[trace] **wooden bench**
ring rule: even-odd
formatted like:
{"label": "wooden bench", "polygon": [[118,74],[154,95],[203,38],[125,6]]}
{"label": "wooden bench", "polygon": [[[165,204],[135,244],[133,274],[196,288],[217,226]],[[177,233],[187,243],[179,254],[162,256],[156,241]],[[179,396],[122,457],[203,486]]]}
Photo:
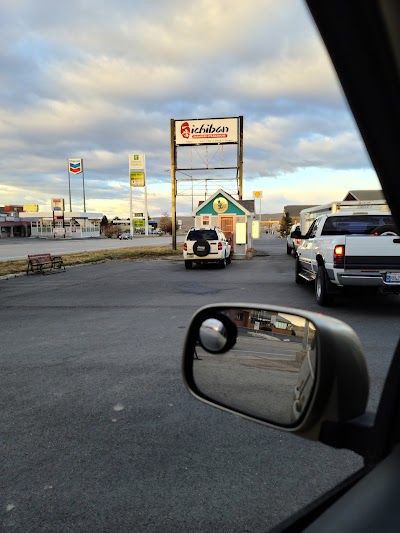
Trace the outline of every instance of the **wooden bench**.
{"label": "wooden bench", "polygon": [[65,272],[65,267],[61,256],[53,256],[50,254],[38,254],[34,255],[28,255],[28,261],[26,274],[28,275],[30,271],[40,273],[44,275],[45,273],[45,269],[49,269],[51,272],[54,268],[61,269],[62,267]]}

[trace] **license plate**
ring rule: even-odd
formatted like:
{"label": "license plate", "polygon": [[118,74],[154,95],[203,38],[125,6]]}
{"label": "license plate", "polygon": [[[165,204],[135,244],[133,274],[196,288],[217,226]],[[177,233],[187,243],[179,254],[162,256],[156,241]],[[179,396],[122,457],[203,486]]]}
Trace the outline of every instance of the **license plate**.
{"label": "license plate", "polygon": [[391,283],[400,283],[400,272],[387,272],[386,275],[386,282]]}

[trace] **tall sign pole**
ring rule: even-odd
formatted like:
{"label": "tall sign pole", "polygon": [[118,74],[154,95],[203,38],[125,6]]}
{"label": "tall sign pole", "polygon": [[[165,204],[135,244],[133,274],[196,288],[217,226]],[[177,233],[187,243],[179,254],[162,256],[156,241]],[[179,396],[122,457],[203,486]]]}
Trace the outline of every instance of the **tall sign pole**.
{"label": "tall sign pole", "polygon": [[[238,190],[239,201],[243,198],[243,116],[237,117],[170,120],[170,148],[171,172],[172,229],[173,249],[176,250],[176,199],[178,192],[178,181],[176,177],[176,172],[187,173],[183,171],[190,171],[189,175],[193,180],[192,171],[205,171],[209,172],[223,170],[235,170],[236,174],[235,178]],[[204,167],[194,168],[191,160],[189,168],[181,168],[177,154],[177,149],[193,146],[203,146],[207,149],[207,145],[222,145],[222,149],[224,144],[236,145],[237,160],[235,166],[210,167],[208,163],[208,155],[207,155]],[[207,183],[209,180],[218,179],[217,177],[205,178],[205,199],[207,196]],[[193,190],[193,181],[192,182],[192,192]]]}
{"label": "tall sign pole", "polygon": [[133,237],[133,216],[132,187],[131,168],[131,154],[129,157],[128,170],[129,182],[130,202],[130,215],[129,213],[130,219],[130,235],[132,239]]}
{"label": "tall sign pole", "polygon": [[81,159],[82,163],[82,178],[83,196],[83,201],[84,213],[86,213],[86,207],[85,190],[84,173],[83,159]]}
{"label": "tall sign pole", "polygon": [[69,196],[70,212],[72,212],[71,194],[70,179],[70,174],[76,175],[77,174],[82,173],[83,185],[83,198],[84,212],[86,212],[85,193],[84,187],[83,168],[83,159],[81,158],[79,159],[68,159],[68,172],[69,192]]}
{"label": "tall sign pole", "polygon": [[177,251],[176,225],[176,178],[175,174],[176,170],[176,157],[175,134],[175,120],[171,118],[170,123],[170,139],[171,161],[171,185],[172,189],[171,193],[172,205],[172,212],[171,216],[172,222],[172,249]]}
{"label": "tall sign pole", "polygon": [[69,199],[69,209],[71,213],[72,211],[71,194],[71,190],[70,175],[70,171],[69,160],[67,160],[68,174],[68,181]]}
{"label": "tall sign pole", "polygon": [[259,220],[261,223],[261,201],[263,196],[263,192],[261,191],[253,191],[253,198],[256,199],[258,198],[259,200]]}
{"label": "tall sign pole", "polygon": [[143,155],[144,173],[145,177],[144,188],[144,196],[145,210],[144,214],[145,218],[145,235],[148,236],[148,215],[147,196],[147,183],[146,174],[147,176],[146,167],[146,161],[145,154]]}
{"label": "tall sign pole", "polygon": [[144,187],[145,207],[145,230],[146,236],[148,233],[148,227],[147,204],[147,196],[146,179],[145,154],[141,153],[134,153],[129,155],[129,168],[130,190],[130,232],[133,237],[133,219],[132,192],[132,187]]}
{"label": "tall sign pole", "polygon": [[239,160],[239,200],[243,200],[243,116],[239,116],[239,142],[238,144],[239,152],[238,156]]}

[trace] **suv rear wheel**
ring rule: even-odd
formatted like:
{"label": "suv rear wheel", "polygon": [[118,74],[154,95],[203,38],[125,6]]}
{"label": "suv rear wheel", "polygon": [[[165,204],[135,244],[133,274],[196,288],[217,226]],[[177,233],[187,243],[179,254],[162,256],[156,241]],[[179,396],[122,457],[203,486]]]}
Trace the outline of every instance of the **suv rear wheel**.
{"label": "suv rear wheel", "polygon": [[185,260],[185,268],[188,269],[192,269],[192,261],[190,260]]}
{"label": "suv rear wheel", "polygon": [[225,268],[227,263],[226,257],[224,255],[224,258],[219,261],[220,268]]}

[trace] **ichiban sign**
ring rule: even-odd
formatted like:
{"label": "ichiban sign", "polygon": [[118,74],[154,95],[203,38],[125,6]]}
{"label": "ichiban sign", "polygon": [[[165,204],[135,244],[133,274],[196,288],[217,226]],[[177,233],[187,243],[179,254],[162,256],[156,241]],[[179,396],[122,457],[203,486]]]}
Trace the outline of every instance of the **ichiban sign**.
{"label": "ichiban sign", "polygon": [[218,119],[207,119],[179,120],[175,121],[175,137],[177,146],[182,145],[217,144],[238,143],[238,118],[220,118]]}

